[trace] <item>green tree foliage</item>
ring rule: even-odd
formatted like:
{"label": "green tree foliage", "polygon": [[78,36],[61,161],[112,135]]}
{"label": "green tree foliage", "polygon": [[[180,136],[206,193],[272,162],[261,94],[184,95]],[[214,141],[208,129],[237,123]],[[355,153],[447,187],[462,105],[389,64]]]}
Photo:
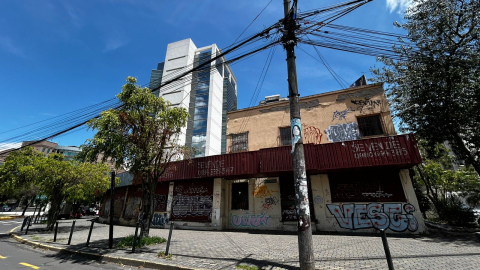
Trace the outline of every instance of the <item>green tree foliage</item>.
{"label": "green tree foliage", "polygon": [[406,23],[397,26],[408,31],[408,40],[400,40],[403,45],[394,47],[397,56],[403,60],[398,61],[385,58],[379,59],[385,67],[371,69],[375,76],[374,80],[388,83],[387,93],[393,109],[401,119],[403,128],[414,132],[420,137],[434,144],[449,141],[455,153],[474,167],[476,171],[480,173],[480,43],[479,35],[480,31],[480,0],[414,0],[414,5],[405,12]]}
{"label": "green tree foliage", "polygon": [[48,215],[47,229],[52,229],[61,209],[62,202],[88,202],[93,200],[96,193],[103,193],[109,188],[110,182],[110,178],[108,174],[110,170],[107,164],[103,163],[83,163],[72,161],[65,161],[63,155],[54,153],[45,158],[41,159],[38,165],[42,180],[40,186],[41,186],[42,194],[47,195],[51,205]]}
{"label": "green tree foliage", "polygon": [[105,161],[110,156],[115,163],[117,168],[125,166],[130,168],[130,172],[142,180],[142,215],[143,229],[141,235],[149,236],[149,229],[154,212],[154,196],[158,179],[165,171],[171,160],[189,156],[188,150],[178,144],[178,137],[189,116],[188,112],[183,108],[172,107],[170,103],[164,101],[161,97],[157,97],[147,88],[142,88],[136,85],[136,78],[128,77],[121,93],[117,96],[123,107],[102,112],[99,118],[88,121],[88,127],[97,131],[93,139],[89,139],[82,147],[82,151],[78,157],[83,160],[90,161],[96,161],[101,155]]}
{"label": "green tree foliage", "polygon": [[4,165],[0,166],[0,192],[4,195],[11,197],[20,192],[24,195],[29,196],[30,200],[34,200],[37,194],[46,195],[51,205],[47,227],[48,229],[52,228],[58,216],[62,202],[90,202],[94,200],[95,194],[104,193],[108,188],[110,184],[110,179],[108,175],[109,169],[108,165],[103,163],[95,164],[70,161],[65,161],[63,155],[55,153],[51,153],[47,158],[30,146],[20,150],[11,152],[5,161]]}
{"label": "green tree foliage", "polygon": [[424,187],[427,197],[432,203],[439,220],[455,224],[462,225],[473,221],[474,216],[470,210],[462,201],[459,197],[469,198],[480,190],[480,180],[477,173],[471,168],[462,167],[457,171],[452,170],[452,160],[448,153],[447,149],[442,145],[438,144],[431,147],[430,144],[424,141],[420,141],[419,146],[424,162],[417,166],[414,181]]}
{"label": "green tree foliage", "polygon": [[39,161],[43,158],[42,154],[34,150],[34,147],[26,147],[18,151],[11,152],[5,160],[5,163],[0,168],[0,195],[12,198],[20,199],[24,198],[26,207],[24,208],[23,213],[24,214],[28,206],[35,198],[39,191],[39,173],[37,165]]}

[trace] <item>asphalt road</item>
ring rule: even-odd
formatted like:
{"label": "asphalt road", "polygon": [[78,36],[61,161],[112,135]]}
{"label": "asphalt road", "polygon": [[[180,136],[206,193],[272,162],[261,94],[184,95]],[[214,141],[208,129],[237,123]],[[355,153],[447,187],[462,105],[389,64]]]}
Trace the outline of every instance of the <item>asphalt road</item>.
{"label": "asphalt road", "polygon": [[13,220],[0,220],[0,269],[3,270],[19,269],[20,270],[39,269],[52,270],[50,269],[59,270],[63,269],[74,270],[83,270],[118,269],[139,269],[135,267],[125,266],[108,263],[100,262],[75,255],[63,254],[51,251],[45,251],[41,249],[35,249],[27,245],[19,243],[8,235],[10,230],[22,224],[23,219],[15,219]]}

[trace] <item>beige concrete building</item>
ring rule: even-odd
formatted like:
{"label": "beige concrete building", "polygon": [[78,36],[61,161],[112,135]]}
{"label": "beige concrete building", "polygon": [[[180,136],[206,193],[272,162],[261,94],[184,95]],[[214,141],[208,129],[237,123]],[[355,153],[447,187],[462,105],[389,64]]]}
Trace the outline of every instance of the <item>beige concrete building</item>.
{"label": "beige concrete building", "polygon": [[[369,85],[314,95],[300,98],[302,128],[304,136],[303,142],[316,144],[391,135],[396,134],[387,100],[385,96],[382,84]],[[227,148],[229,153],[241,151],[253,151],[266,148],[291,144],[289,103],[288,99],[272,96],[266,98],[265,102],[256,107],[243,109],[227,113]]]}
{"label": "beige concrete building", "polygon": [[43,141],[37,142],[33,144],[32,145],[33,141],[26,141],[22,142],[22,147],[28,145],[32,147],[37,151],[42,153],[44,156],[48,156],[50,153],[57,152],[56,148],[58,145],[57,143],[48,141]]}
{"label": "beige concrete building", "polygon": [[[362,232],[374,232],[379,229],[387,229],[393,232],[421,233],[426,230],[413,188],[408,169],[421,162],[415,139],[411,134],[396,135],[389,108],[382,84],[373,84],[300,98],[305,157],[312,230],[317,231],[345,232],[355,230]],[[207,230],[239,229],[260,230],[297,230],[298,221],[294,187],[289,103],[278,96],[269,96],[259,106],[227,113],[228,154],[174,162],[160,179],[155,196],[155,208],[152,226],[162,227],[174,220],[176,228]],[[135,224],[141,208],[141,190],[134,180],[132,185],[120,187],[116,190],[114,201],[115,206],[114,221],[123,224]],[[106,196],[100,221],[108,221],[110,197]]]}

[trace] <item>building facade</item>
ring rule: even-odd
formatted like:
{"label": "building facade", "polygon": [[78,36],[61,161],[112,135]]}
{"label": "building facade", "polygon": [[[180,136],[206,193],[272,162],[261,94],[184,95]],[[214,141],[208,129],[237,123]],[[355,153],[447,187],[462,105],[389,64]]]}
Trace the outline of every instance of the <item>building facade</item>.
{"label": "building facade", "polygon": [[81,149],[79,147],[73,146],[63,146],[57,145],[56,148],[56,152],[64,155],[66,161],[67,160],[74,160],[76,155],[81,152]]}
{"label": "building facade", "polygon": [[179,139],[180,144],[195,148],[197,152],[196,157],[217,155],[226,153],[227,112],[235,110],[237,105],[237,84],[236,79],[224,58],[208,63],[211,59],[220,54],[220,51],[215,44],[200,48],[197,48],[191,39],[187,39],[168,44],[165,61],[158,64],[157,69],[152,71],[150,82],[151,89],[155,89],[165,83],[193,67],[199,67],[196,71],[179,80],[165,86],[154,92],[176,106],[185,108],[191,116]]}
{"label": "building facade", "polygon": [[[426,229],[413,188],[408,169],[422,162],[415,139],[412,134],[396,135],[386,98],[381,84],[374,84],[301,98],[302,124],[312,229],[317,231],[348,232],[352,231],[371,232],[382,229],[400,233],[422,233]],[[282,129],[289,126],[288,102],[271,96],[269,102],[265,102],[256,107],[227,113],[228,154],[196,158],[190,161],[179,161],[171,164],[159,181],[155,197],[155,214],[151,225],[162,227],[174,220],[176,228],[207,230],[240,229],[259,230],[297,230],[297,221],[293,174],[292,145]],[[133,225],[138,217],[141,200],[141,188],[134,179],[132,185],[120,187],[115,191],[115,222]],[[107,221],[110,199],[107,195],[100,219]],[[249,114],[251,119],[243,124],[244,129],[237,132]]]}

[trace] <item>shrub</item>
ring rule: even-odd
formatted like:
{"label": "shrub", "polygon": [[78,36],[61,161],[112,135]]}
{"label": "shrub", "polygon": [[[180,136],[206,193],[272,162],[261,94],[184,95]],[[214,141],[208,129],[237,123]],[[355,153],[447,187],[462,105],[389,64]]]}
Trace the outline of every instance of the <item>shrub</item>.
{"label": "shrub", "polygon": [[442,200],[436,207],[438,215],[440,220],[446,222],[451,225],[462,226],[469,225],[475,221],[475,217],[473,212],[470,207],[466,207],[457,197],[453,197],[446,200]]}
{"label": "shrub", "polygon": [[[151,236],[148,237],[137,237],[137,240],[136,247],[140,247],[149,245],[158,244],[166,242],[166,239],[165,239],[161,237]],[[129,235],[121,240],[117,245],[116,243],[116,248],[120,248],[131,247],[133,246],[134,235]]]}

